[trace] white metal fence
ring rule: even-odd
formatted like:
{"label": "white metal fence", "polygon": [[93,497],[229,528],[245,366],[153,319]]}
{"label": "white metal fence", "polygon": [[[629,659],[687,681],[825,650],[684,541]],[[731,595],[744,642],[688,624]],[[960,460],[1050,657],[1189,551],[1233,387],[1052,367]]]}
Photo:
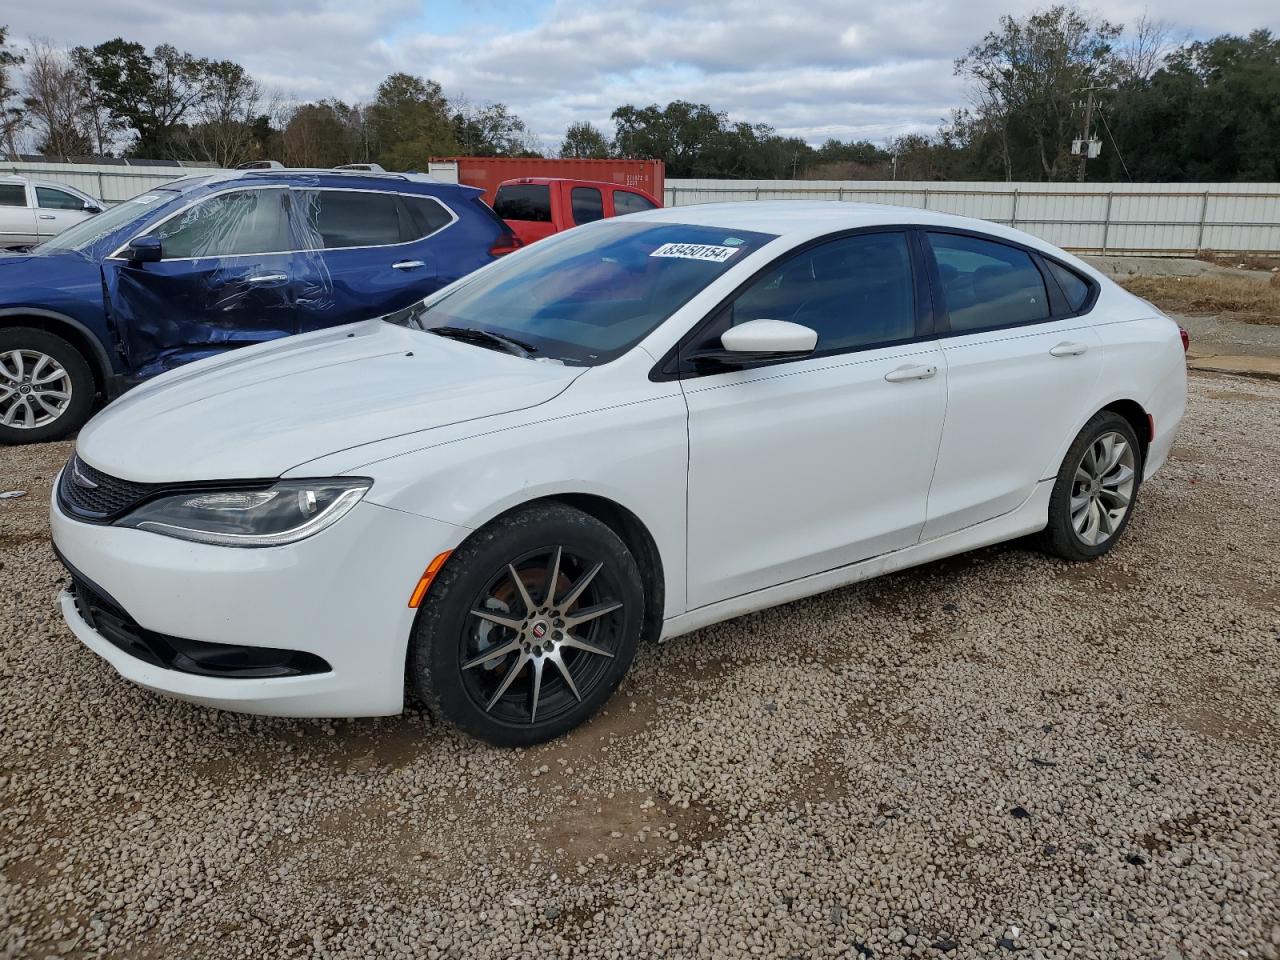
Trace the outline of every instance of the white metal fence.
{"label": "white metal fence", "polygon": [[[669,206],[722,201],[802,198],[883,203],[931,209],[1009,224],[1076,252],[1095,254],[1139,254],[1184,256],[1203,251],[1280,254],[1280,183],[1131,184],[906,182],[880,181],[753,181],[668,179],[665,200]],[[65,183],[115,204],[168,181],[209,171],[208,167],[0,162],[0,174],[11,173]],[[446,180],[448,171],[432,165],[432,174]]]}
{"label": "white metal fence", "polygon": [[1091,254],[1134,254],[1186,256],[1202,251],[1227,251],[1243,253],[1280,253],[1280,183],[1129,184],[904,182],[882,181],[751,181],[678,179],[666,181],[666,205],[765,199],[813,199],[872,202],[923,208],[1009,224],[1069,250]]}
{"label": "white metal fence", "polygon": [[111,204],[130,198],[171,180],[211,172],[211,167],[191,164],[182,165],[82,164],[43,162],[20,162],[0,161],[0,175],[13,174],[67,184]]}

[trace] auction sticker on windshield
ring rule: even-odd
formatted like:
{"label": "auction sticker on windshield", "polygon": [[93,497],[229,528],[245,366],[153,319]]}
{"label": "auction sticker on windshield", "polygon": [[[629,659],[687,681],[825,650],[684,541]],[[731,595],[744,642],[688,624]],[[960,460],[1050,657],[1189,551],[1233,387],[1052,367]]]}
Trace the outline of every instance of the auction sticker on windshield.
{"label": "auction sticker on windshield", "polygon": [[677,258],[709,261],[719,263],[723,263],[739,252],[739,248],[729,246],[687,243],[665,243],[653,251],[649,256],[654,257]]}

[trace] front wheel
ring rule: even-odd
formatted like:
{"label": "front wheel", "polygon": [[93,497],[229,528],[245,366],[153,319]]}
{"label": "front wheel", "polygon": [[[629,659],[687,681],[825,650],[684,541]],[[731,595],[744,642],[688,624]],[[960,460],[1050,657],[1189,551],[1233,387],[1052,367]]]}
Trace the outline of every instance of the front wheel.
{"label": "front wheel", "polygon": [[519,509],[479,530],[453,552],[423,601],[414,629],[407,666],[416,693],[435,716],[484,741],[501,746],[529,745],[557,737],[588,719],[617,688],[635,656],[643,623],[644,594],[638,566],[622,540],[605,524],[564,504],[546,503]]}
{"label": "front wheel", "polygon": [[21,444],[61,439],[82,425],[90,413],[96,390],[92,370],[82,354],[64,338],[40,329],[26,327],[0,328],[0,443]]}
{"label": "front wheel", "polygon": [[1142,450],[1133,428],[1125,418],[1111,411],[1103,411],[1092,418],[1079,433],[1063,461],[1050,499],[1048,525],[1041,537],[1041,543],[1047,551],[1069,560],[1086,560],[1100,556],[1110,550],[1122,535],[1132,515],[1143,469]]}

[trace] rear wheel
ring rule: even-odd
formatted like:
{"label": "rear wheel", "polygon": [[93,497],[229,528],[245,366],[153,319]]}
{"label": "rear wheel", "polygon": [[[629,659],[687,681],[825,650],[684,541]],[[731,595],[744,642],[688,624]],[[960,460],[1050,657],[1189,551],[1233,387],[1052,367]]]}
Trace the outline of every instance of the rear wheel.
{"label": "rear wheel", "polygon": [[407,666],[417,693],[432,713],[477,738],[502,746],[533,744],[559,736],[589,718],[614,692],[634,658],[643,622],[644,595],[638,567],[624,543],[604,523],[562,504],[548,503],[519,509],[477,532],[452,554],[424,600],[416,622]]}
{"label": "rear wheel", "polygon": [[1125,418],[1111,411],[1103,411],[1091,419],[1080,432],[1065,457],[1050,500],[1048,526],[1041,536],[1041,543],[1047,551],[1069,560],[1085,560],[1100,556],[1110,550],[1122,535],[1131,517],[1141,480],[1143,465],[1141,448],[1133,428]]}
{"label": "rear wheel", "polygon": [[15,327],[0,330],[0,442],[12,444],[29,443],[60,439],[81,426],[88,417],[96,391],[92,371],[82,354],[62,337],[37,328]]}

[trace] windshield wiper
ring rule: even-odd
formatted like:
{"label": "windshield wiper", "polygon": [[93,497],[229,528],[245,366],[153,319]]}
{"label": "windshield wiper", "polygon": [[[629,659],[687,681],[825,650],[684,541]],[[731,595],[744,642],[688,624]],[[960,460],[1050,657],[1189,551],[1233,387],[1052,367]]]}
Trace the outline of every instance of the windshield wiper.
{"label": "windshield wiper", "polygon": [[480,329],[446,325],[426,328],[427,332],[493,349],[498,349],[526,359],[537,350],[534,346],[513,338]]}

